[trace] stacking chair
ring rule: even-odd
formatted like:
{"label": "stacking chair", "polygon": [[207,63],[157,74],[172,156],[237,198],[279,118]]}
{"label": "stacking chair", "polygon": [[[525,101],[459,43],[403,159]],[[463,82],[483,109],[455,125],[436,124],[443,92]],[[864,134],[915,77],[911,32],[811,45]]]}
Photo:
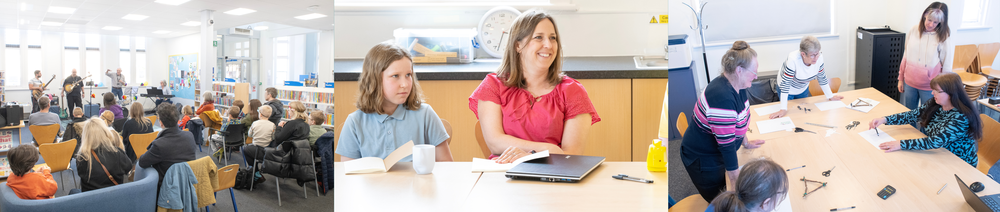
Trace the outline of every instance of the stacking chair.
{"label": "stacking chair", "polygon": [[[239,164],[232,164],[221,168],[217,171],[217,175],[219,188],[213,193],[217,194],[218,191],[221,191],[227,189],[231,192],[231,197],[235,212],[238,212],[238,208],[236,204],[233,189],[235,185],[236,176],[239,169]],[[207,212],[210,210],[207,206],[205,208]]]}
{"label": "stacking chair", "polygon": [[977,154],[979,161],[977,168],[979,170],[984,174],[988,174],[988,170],[1000,159],[1000,123],[999,123],[990,117],[984,114],[980,114],[980,118],[982,123],[982,130],[983,134],[981,139],[978,142],[978,150]]}
{"label": "stacking chair", "polygon": [[489,158],[492,154],[492,153],[486,143],[485,140],[480,122],[477,121],[475,127],[475,132],[477,140],[477,141],[482,152],[484,158]]}
{"label": "stacking chair", "polygon": [[681,137],[683,138],[683,137],[686,132],[687,127],[688,129],[688,123],[687,118],[684,112],[680,112],[677,118],[677,122],[675,125]]}
{"label": "stacking chair", "polygon": [[60,124],[53,124],[49,125],[30,125],[29,130],[36,143],[35,145],[39,146],[42,144],[49,144],[54,142],[58,134],[60,128]]}
{"label": "stacking chair", "polygon": [[[50,167],[52,172],[70,171],[70,172],[75,184],[78,186],[75,176],[73,176],[73,171],[70,167],[71,160],[78,141],[75,138],[64,142],[56,143],[49,143],[41,144],[38,150],[49,168]],[[61,172],[60,175],[61,179],[65,179],[64,178]]]}
{"label": "stacking chair", "polygon": [[138,134],[134,134],[130,135],[129,140],[137,158],[142,156],[147,150],[148,147],[151,143],[157,137],[158,133],[156,132],[150,132],[152,133]]}
{"label": "stacking chair", "polygon": [[[819,96],[824,95],[823,91],[819,84],[817,80],[812,80],[814,81],[810,81],[809,86],[810,96]],[[830,84],[831,90],[833,93],[837,93],[841,84],[841,79],[838,77],[834,77],[829,79],[830,80]]]}
{"label": "stacking chair", "polygon": [[683,199],[677,203],[672,207],[668,209],[673,212],[675,211],[678,212],[704,212],[707,208],[709,204],[700,194],[694,194]]}

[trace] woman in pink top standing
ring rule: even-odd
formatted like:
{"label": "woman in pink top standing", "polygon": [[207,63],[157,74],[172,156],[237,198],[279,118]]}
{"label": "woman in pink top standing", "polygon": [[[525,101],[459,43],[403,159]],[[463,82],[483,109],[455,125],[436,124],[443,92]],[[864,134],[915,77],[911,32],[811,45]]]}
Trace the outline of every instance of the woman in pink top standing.
{"label": "woman in pink top standing", "polygon": [[901,100],[906,107],[912,110],[918,107],[918,103],[925,103],[933,97],[929,81],[942,72],[945,60],[949,49],[947,41],[950,31],[948,24],[948,9],[946,4],[939,2],[934,2],[924,10],[919,24],[911,29],[907,34],[905,45],[905,49],[899,70],[899,83],[898,88],[902,95]]}
{"label": "woman in pink top standing", "polygon": [[562,52],[554,19],[547,13],[537,10],[530,10],[523,13],[513,22],[510,32],[510,41],[507,45],[502,62],[496,73],[489,74],[469,98],[470,109],[477,115],[488,147],[492,153],[490,157],[501,163],[509,163],[534,151],[542,151],[547,150],[551,153],[572,154],[582,154],[584,150],[584,141],[589,127],[600,119],[583,85],[579,82],[563,74],[561,70]]}

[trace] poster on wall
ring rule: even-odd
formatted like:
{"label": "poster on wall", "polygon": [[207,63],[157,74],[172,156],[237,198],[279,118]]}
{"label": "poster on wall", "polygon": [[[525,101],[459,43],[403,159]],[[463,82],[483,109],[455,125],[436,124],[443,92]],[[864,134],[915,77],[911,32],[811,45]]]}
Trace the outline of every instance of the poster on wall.
{"label": "poster on wall", "polygon": [[0,150],[6,151],[13,147],[13,130],[7,130],[3,131],[0,131]]}
{"label": "poster on wall", "polygon": [[198,73],[198,54],[196,53],[189,54],[171,55],[168,59],[169,82],[174,95],[180,98],[191,99],[195,99],[195,90],[200,88],[198,86],[199,79],[197,79]]}

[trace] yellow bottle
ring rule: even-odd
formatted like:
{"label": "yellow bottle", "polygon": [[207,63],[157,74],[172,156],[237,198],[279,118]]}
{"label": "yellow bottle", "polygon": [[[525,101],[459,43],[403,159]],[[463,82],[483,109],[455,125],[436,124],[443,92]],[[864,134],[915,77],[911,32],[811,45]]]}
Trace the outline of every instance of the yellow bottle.
{"label": "yellow bottle", "polygon": [[661,172],[665,172],[667,162],[665,157],[667,149],[662,145],[662,141],[659,139],[654,139],[652,144],[650,144],[647,156],[647,167],[648,171]]}

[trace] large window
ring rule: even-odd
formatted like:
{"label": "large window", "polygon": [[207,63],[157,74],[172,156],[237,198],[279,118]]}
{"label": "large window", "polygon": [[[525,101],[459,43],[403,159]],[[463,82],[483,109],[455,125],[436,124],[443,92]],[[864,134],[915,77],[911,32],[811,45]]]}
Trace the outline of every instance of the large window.
{"label": "large window", "polygon": [[[42,61],[41,38],[41,33],[38,31],[27,31],[25,39],[27,46],[28,47],[25,52],[26,53],[23,67],[27,69],[23,72],[29,74],[29,79],[34,76],[34,71],[41,70],[41,79],[43,83],[48,81],[55,73],[55,71],[49,70],[42,70]],[[48,89],[52,89],[57,87],[48,87]],[[46,91],[44,92],[48,93],[51,91]]]}
{"label": "large window", "polygon": [[289,80],[289,71],[290,67],[289,58],[289,47],[291,38],[289,35],[284,37],[280,37],[274,38],[274,55],[275,59],[274,66],[274,85],[284,85],[284,81]]}
{"label": "large window", "polygon": [[987,25],[986,19],[989,13],[987,13],[989,0],[966,0],[963,12],[962,24],[961,27],[978,27]]}
{"label": "large window", "polygon": [[70,76],[73,69],[77,69],[78,75],[82,77],[87,75],[81,71],[80,54],[79,48],[80,38],[79,34],[73,33],[63,33],[64,47],[64,62],[63,66],[64,76]]}
{"label": "large window", "polygon": [[119,36],[119,49],[120,47],[119,56],[119,68],[123,69],[122,73],[126,79],[130,79],[130,77],[135,70],[132,68],[131,64],[132,64],[130,44],[130,40],[128,36]]}
{"label": "large window", "polygon": [[[135,62],[136,66],[135,65],[136,81],[139,82],[146,82],[146,61],[145,46],[146,48],[145,42],[146,42],[144,37],[136,37],[134,46],[136,50]],[[158,85],[159,83],[149,82],[154,85]]]}
{"label": "large window", "polygon": [[[6,61],[5,68],[5,86],[16,87],[21,86],[21,81],[27,79],[22,79],[21,61],[20,42],[20,31],[16,29],[5,29],[5,61]],[[28,74],[23,76],[29,76]]]}
{"label": "large window", "polygon": [[[93,75],[92,79],[93,79],[95,83],[99,83],[103,82],[106,77],[105,74],[105,70],[101,70],[101,66],[102,62],[101,58],[100,45],[101,44],[100,35],[92,34],[86,34],[85,37],[85,41],[86,51],[85,55],[86,73]],[[110,86],[109,84],[104,86]]]}

